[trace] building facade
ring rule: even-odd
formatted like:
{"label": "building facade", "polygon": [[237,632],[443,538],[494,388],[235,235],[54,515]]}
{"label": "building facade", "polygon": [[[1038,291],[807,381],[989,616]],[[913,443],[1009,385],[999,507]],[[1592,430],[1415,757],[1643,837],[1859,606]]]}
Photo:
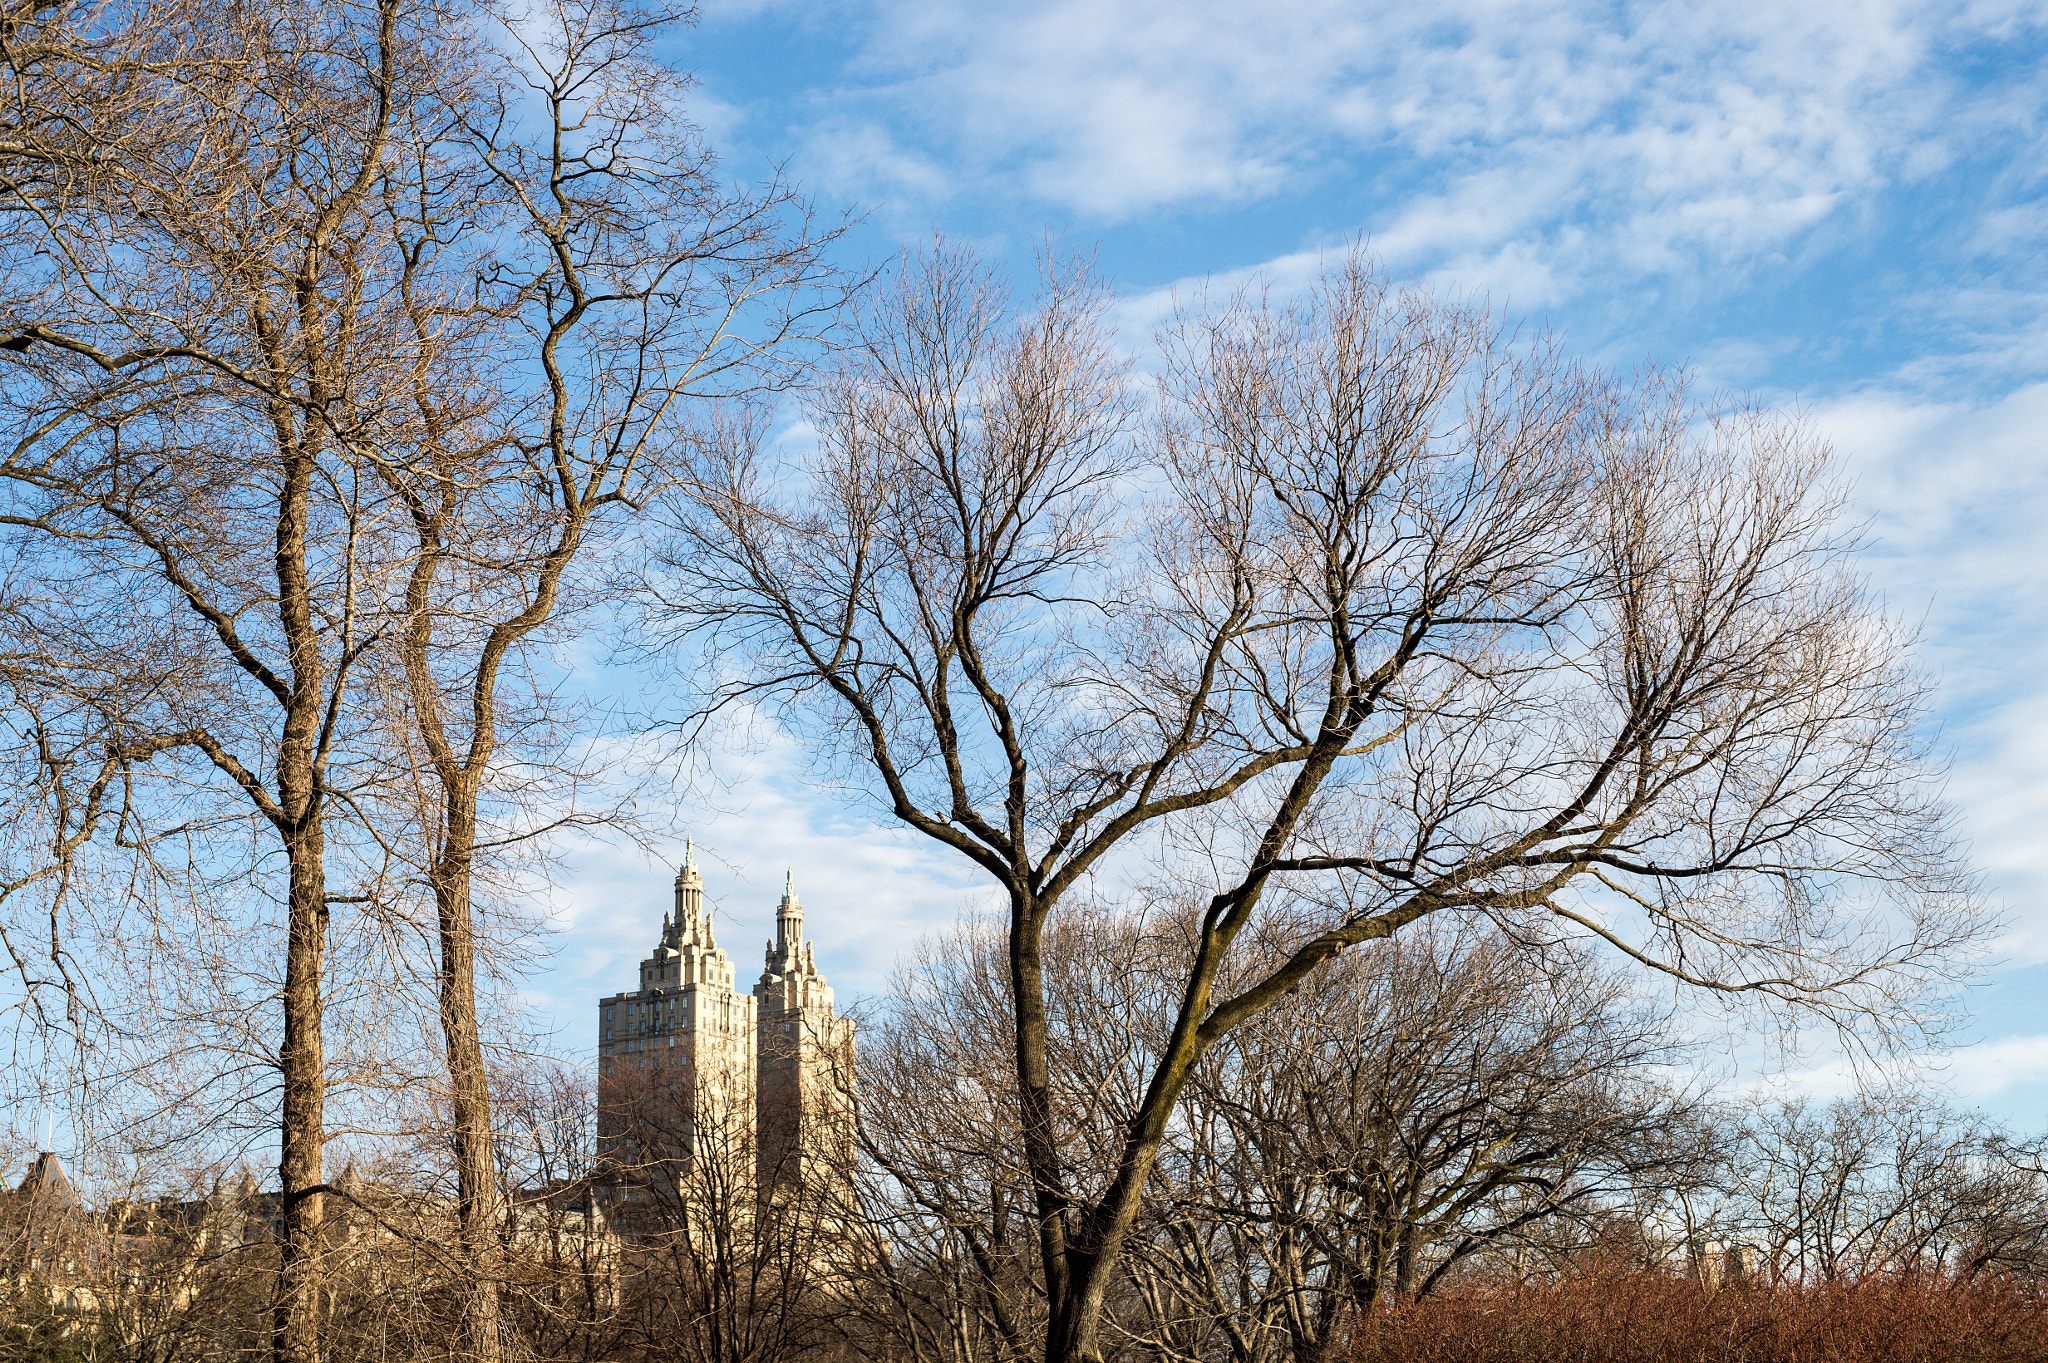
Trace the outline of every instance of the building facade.
{"label": "building facade", "polygon": [[598,1000],[599,1155],[608,1166],[630,1178],[633,1170],[672,1164],[735,1186],[744,1181],[758,1197],[843,1179],[851,1160],[853,1023],[835,1014],[833,991],[818,970],[792,877],[787,878],[761,975],[749,993],[738,991],[735,964],[717,943],[694,855],[686,854],[657,944],[639,966],[638,988]]}
{"label": "building facade", "polygon": [[757,1181],[764,1196],[791,1188],[826,1189],[845,1179],[852,1161],[852,1121],[854,1024],[834,1012],[834,992],[816,967],[813,944],[805,937],[803,912],[790,875],[777,910],[776,938],[767,944],[763,971],[753,991],[757,1022],[756,1063]]}

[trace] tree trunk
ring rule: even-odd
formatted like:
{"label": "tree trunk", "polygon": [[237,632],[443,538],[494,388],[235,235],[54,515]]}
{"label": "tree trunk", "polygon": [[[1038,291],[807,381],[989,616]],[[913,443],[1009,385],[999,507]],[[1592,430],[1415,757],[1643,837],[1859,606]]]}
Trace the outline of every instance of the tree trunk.
{"label": "tree trunk", "polygon": [[1400,1233],[1396,1251],[1395,1291],[1401,1300],[1409,1300],[1415,1295],[1416,1285],[1415,1276],[1418,1232],[1413,1224],[1404,1227]]}
{"label": "tree trunk", "polygon": [[[1055,1303],[1048,1325],[1047,1363],[1101,1363],[1100,1324],[1107,1291],[1136,1218],[1137,1196],[1124,1194],[1128,1176],[1121,1175],[1108,1194],[1084,1216],[1085,1229],[1076,1238],[1085,1240],[1085,1245],[1068,1248],[1063,1265],[1064,1293]],[[1158,1142],[1154,1140],[1134,1153],[1135,1186],[1141,1190],[1157,1158]]]}
{"label": "tree trunk", "polygon": [[282,1233],[278,1289],[274,1305],[272,1353],[278,1363],[319,1363],[320,1345],[317,1321],[324,1214],[323,1173],[325,1075],[322,1030],[322,983],[326,922],[323,833],[316,813],[287,838],[290,871],[286,971],[283,992],[284,1030],[278,1058],[283,1087],[280,1172]]}
{"label": "tree trunk", "polygon": [[[273,565],[278,586],[277,609],[291,666],[291,682],[285,693],[277,763],[276,824],[289,860],[283,1039],[279,1051],[283,1098],[280,1127],[280,1179],[283,1229],[273,1347],[276,1363],[319,1363],[318,1313],[324,1228],[323,1164],[325,1080],[323,1026],[324,948],[328,919],[324,825],[324,764],[321,739],[327,672],[307,565],[309,502],[320,451],[317,432],[294,432],[291,411],[273,403],[283,477],[277,513]],[[315,404],[324,399],[317,377],[311,387]],[[320,372],[318,347],[311,347],[316,377]]]}
{"label": "tree trunk", "polygon": [[495,1159],[489,1080],[483,1057],[475,989],[476,953],[471,885],[475,825],[473,797],[449,791],[447,842],[432,868],[441,948],[439,1003],[447,1055],[462,1256],[471,1278],[463,1297],[463,1334],[469,1357],[477,1363],[497,1363],[504,1356],[498,1265],[501,1208]]}
{"label": "tree trunk", "polygon": [[1074,1250],[1067,1243],[1065,1184],[1053,1123],[1048,1051],[1049,1032],[1041,954],[1043,914],[1034,900],[1021,894],[1013,898],[1009,953],[1015,1028],[1015,1062],[1019,1082],[1020,1120],[1026,1167],[1030,1175],[1049,1313],[1046,1346],[1048,1360],[1063,1360],[1073,1355],[1074,1330],[1079,1321],[1072,1299]]}

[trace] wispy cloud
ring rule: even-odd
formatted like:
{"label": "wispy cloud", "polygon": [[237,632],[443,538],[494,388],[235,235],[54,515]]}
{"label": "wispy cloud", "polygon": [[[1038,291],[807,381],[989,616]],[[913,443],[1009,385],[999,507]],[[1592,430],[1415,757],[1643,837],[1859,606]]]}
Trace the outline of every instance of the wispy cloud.
{"label": "wispy cloud", "polygon": [[590,1007],[597,998],[631,986],[637,964],[654,945],[686,836],[694,839],[718,938],[737,966],[741,988],[751,988],[764,938],[774,934],[775,908],[787,869],[809,909],[807,927],[817,941],[819,966],[846,1000],[880,991],[897,956],[921,934],[953,921],[970,903],[960,867],[913,833],[876,824],[817,786],[817,776],[789,740],[763,728],[720,754],[726,785],[716,802],[697,797],[676,814],[673,842],[654,858],[624,843],[585,840],[566,847],[552,907],[561,949],[557,967],[528,988],[525,1000],[561,1030],[562,1044],[573,1051],[594,1045]]}
{"label": "wispy cloud", "polygon": [[[1901,1068],[1888,1077],[1928,1083],[1948,1090],[1957,1100],[1970,1105],[1994,1105],[2014,1090],[2048,1086],[2048,1034],[2010,1035],[1953,1051],[1922,1055],[1915,1065]],[[1826,1101],[1851,1095],[1883,1077],[1836,1057],[1819,1063],[1757,1081],[1746,1086],[1751,1092]]]}
{"label": "wispy cloud", "polygon": [[2005,949],[2019,961],[2048,960],[2048,868],[2041,863],[2042,831],[2048,820],[2048,665],[2048,581],[2038,558],[2048,517],[2048,384],[2033,384],[1988,402],[1929,400],[1909,389],[1879,386],[1816,407],[1812,417],[1846,455],[1858,481],[1859,506],[1873,519],[1866,566],[1894,609],[1925,624],[1927,658],[1942,680],[1944,738],[1956,755],[1950,795],[1962,812],[1978,863],[2014,921]]}
{"label": "wispy cloud", "polygon": [[[1365,176],[1398,181],[1401,205],[1374,225],[1389,248],[1463,259],[1468,270],[1514,243],[1540,239],[1581,267],[1668,268],[1677,256],[1734,261],[1783,242],[1862,195],[1939,170],[1991,121],[2040,107],[2039,74],[2008,73],[1994,98],[1958,73],[1957,53],[1991,44],[2040,19],[2036,5],[1847,4],[1701,6],[1471,0],[1428,8],[1315,0],[1253,7],[1222,0],[1057,0],[993,10],[959,0],[901,0],[842,12],[859,39],[841,83],[815,92],[831,116],[804,133],[811,159],[828,174],[850,164],[842,145],[891,145],[947,164],[954,188],[1035,201],[1107,222],[1164,209],[1235,203]],[[832,186],[843,193],[875,188],[856,174]]]}

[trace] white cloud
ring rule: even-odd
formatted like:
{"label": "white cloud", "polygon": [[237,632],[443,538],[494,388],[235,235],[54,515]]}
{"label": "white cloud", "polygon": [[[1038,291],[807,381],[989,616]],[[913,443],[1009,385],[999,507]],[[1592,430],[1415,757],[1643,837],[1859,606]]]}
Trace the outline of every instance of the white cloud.
{"label": "white cloud", "polygon": [[[1797,1069],[1750,1080],[1738,1086],[1751,1094],[1806,1098],[1826,1103],[1890,1081],[1931,1084],[1947,1090],[1966,1105],[2008,1106],[2017,1090],[2048,1083],[2048,1035],[2011,1035],[1948,1051],[1909,1057],[1882,1071],[1867,1065],[1859,1067],[1838,1054]],[[2027,1129],[2032,1124],[2024,1119],[2018,1124]]]}
{"label": "white cloud", "polygon": [[564,869],[551,904],[562,950],[555,966],[528,991],[526,1001],[560,1029],[561,1044],[576,1052],[593,1044],[591,1007],[598,998],[632,985],[637,964],[656,941],[685,835],[694,838],[720,945],[733,957],[743,987],[751,987],[763,941],[771,937],[785,870],[792,871],[821,968],[844,1001],[878,992],[898,957],[920,934],[954,922],[972,897],[959,864],[906,831],[881,827],[849,809],[839,792],[820,788],[790,741],[763,734],[761,744],[721,752],[717,763],[727,785],[716,805],[697,798],[675,816],[676,834],[657,861],[631,847],[591,840],[563,848]]}
{"label": "white cloud", "polygon": [[1954,1089],[1965,1098],[1979,1100],[1995,1097],[2014,1087],[2048,1081],[2048,1034],[2005,1037],[1951,1053],[1939,1061],[1939,1069]]}
{"label": "white cloud", "polygon": [[2021,3],[1963,13],[1938,4],[1670,6],[1468,1],[1424,8],[1314,0],[1255,7],[1218,0],[1053,0],[996,10],[958,0],[897,0],[857,22],[862,46],[839,102],[869,112],[860,140],[880,134],[931,149],[969,181],[1027,185],[1036,198],[1106,220],[1174,204],[1240,201],[1351,170],[1350,161],[1411,158],[1431,169],[1452,216],[1477,215],[1479,236],[1494,242],[1587,212],[1621,220],[1620,247],[1651,259],[1677,245],[1727,256],[1799,229],[1849,195],[1946,164],[1948,137],[1982,119],[1941,61],[1946,52],[2035,12]]}
{"label": "white cloud", "polygon": [[927,207],[946,201],[955,185],[944,167],[928,156],[901,146],[880,124],[857,120],[828,120],[815,127],[806,140],[807,158],[814,177],[830,184],[860,184],[866,197],[888,200],[906,198]]}
{"label": "white cloud", "polygon": [[2048,824],[2048,710],[2048,576],[2040,569],[2048,516],[2048,384],[2035,384],[1988,403],[1934,402],[1897,390],[1876,389],[1818,407],[1813,418],[1833,438],[1858,476],[1859,505],[1873,518],[1869,570],[1896,610],[1924,621],[1929,661],[1940,675],[1945,736],[1956,752],[1950,791],[1992,892],[2007,906],[2014,924],[2003,948],[2018,962],[2048,961],[2048,868],[2042,864],[2042,831]]}

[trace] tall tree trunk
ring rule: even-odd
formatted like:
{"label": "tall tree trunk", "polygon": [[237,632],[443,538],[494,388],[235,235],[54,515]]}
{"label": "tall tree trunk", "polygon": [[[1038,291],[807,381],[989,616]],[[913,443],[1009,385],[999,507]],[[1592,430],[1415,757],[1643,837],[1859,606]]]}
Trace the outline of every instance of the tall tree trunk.
{"label": "tall tree trunk", "polygon": [[1406,1300],[1414,1296],[1416,1287],[1415,1276],[1417,1245],[1417,1230],[1413,1224],[1403,1226],[1398,1239],[1395,1258],[1395,1290],[1399,1298]]}
{"label": "tall tree trunk", "polygon": [[325,1075],[322,1029],[322,984],[326,921],[323,835],[317,814],[287,838],[290,871],[286,972],[283,992],[284,1028],[279,1057],[283,1088],[280,1173],[282,1234],[278,1288],[274,1308],[272,1353],[278,1363],[319,1363],[320,1345],[317,1319],[324,1217],[323,1172]]}
{"label": "tall tree trunk", "polygon": [[479,1363],[495,1363],[504,1357],[498,1252],[502,1208],[495,1167],[490,1088],[483,1056],[475,987],[477,959],[471,887],[475,831],[475,797],[466,779],[448,790],[446,842],[432,869],[441,951],[439,1002],[448,1069],[462,1255],[470,1277],[463,1294],[463,1335],[469,1357]]}
{"label": "tall tree trunk", "polygon": [[1043,914],[1034,897],[1021,893],[1013,896],[1009,952],[1015,1027],[1015,1062],[1019,1081],[1020,1121],[1026,1168],[1030,1174],[1048,1308],[1047,1359],[1069,1358],[1074,1324],[1071,1273],[1074,1251],[1067,1238],[1068,1205],[1053,1119],[1048,1052],[1049,1031],[1042,958]]}
{"label": "tall tree trunk", "polygon": [[[308,567],[309,500],[320,453],[319,434],[308,425],[295,431],[292,411],[273,403],[282,472],[273,564],[278,587],[277,610],[291,667],[291,682],[282,695],[283,717],[277,762],[276,823],[289,860],[284,1029],[279,1055],[283,1094],[280,1128],[280,1180],[283,1228],[273,1351],[276,1363],[319,1363],[318,1311],[324,1226],[323,1166],[325,1074],[322,1026],[325,936],[328,916],[323,802],[325,769],[321,729],[328,675]],[[319,332],[309,327],[313,402],[322,403]],[[310,291],[302,275],[301,297]]]}

